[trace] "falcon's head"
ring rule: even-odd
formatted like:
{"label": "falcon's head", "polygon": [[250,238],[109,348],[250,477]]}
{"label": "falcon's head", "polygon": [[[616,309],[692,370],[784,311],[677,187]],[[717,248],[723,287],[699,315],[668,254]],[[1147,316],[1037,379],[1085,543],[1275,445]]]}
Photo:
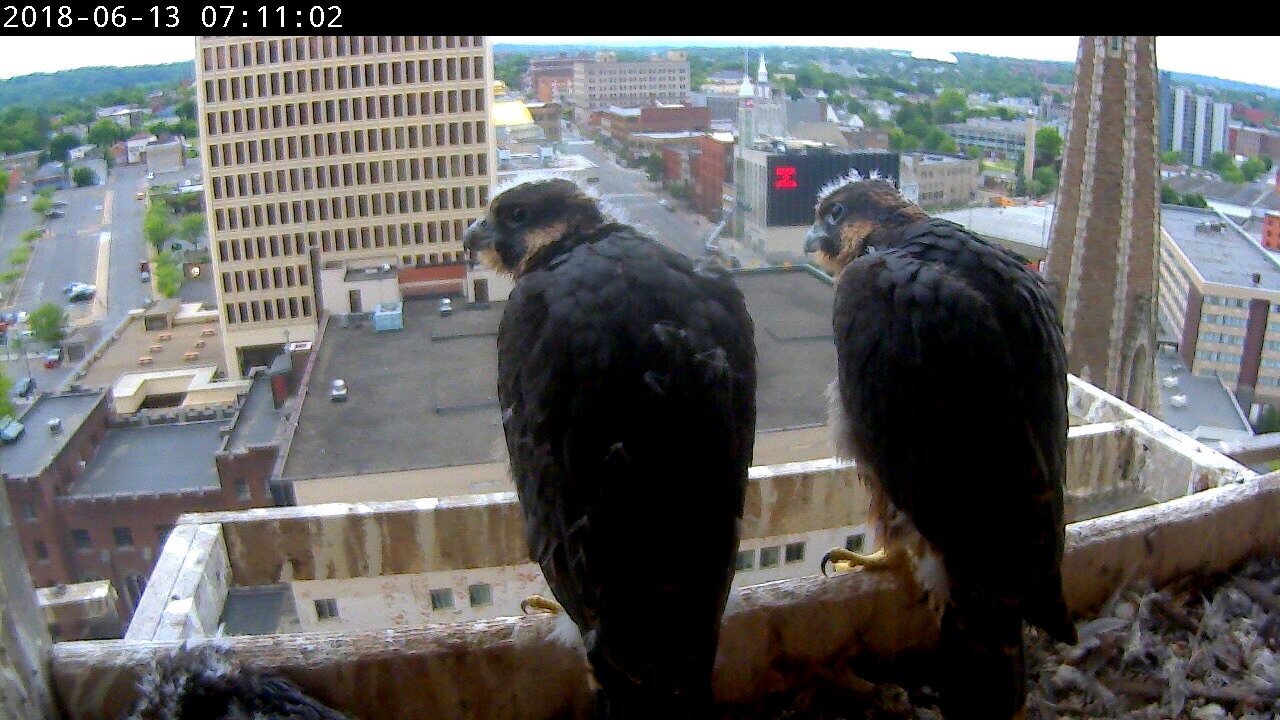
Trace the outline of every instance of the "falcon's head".
{"label": "falcon's head", "polygon": [[816,209],[816,220],[807,233],[804,242],[805,253],[816,253],[819,264],[834,276],[850,262],[891,239],[890,231],[928,217],[924,211],[903,197],[891,183],[881,179],[854,180],[834,186],[820,194]]}
{"label": "falcon's head", "polygon": [[601,209],[596,199],[571,180],[555,178],[520,183],[498,191],[490,201],[486,214],[471,224],[464,237],[464,249],[468,251],[473,262],[477,259],[496,271],[519,277],[531,268],[547,250],[566,240],[571,243],[612,220]]}

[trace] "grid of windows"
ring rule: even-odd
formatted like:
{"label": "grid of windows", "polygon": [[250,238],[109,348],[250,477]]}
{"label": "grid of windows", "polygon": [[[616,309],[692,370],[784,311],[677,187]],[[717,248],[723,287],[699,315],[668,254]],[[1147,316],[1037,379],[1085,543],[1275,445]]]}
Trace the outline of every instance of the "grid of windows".
{"label": "grid of windows", "polygon": [[462,239],[467,226],[484,212],[491,184],[493,139],[489,121],[491,49],[481,36],[319,36],[266,38],[199,37],[197,43],[200,125],[219,304],[228,333],[227,348],[239,347],[235,333],[264,326],[279,328],[314,324],[321,310],[313,267],[334,258],[412,257],[416,264],[456,263],[463,259]]}

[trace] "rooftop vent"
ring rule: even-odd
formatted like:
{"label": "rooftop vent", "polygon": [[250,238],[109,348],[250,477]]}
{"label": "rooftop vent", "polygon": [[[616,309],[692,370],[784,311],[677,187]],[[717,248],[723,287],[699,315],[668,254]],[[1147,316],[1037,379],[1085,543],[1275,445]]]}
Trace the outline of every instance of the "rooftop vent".
{"label": "rooftop vent", "polygon": [[1184,408],[1187,404],[1187,396],[1184,394],[1176,394],[1171,397],[1170,401],[1173,406],[1177,408]]}
{"label": "rooftop vent", "polygon": [[1254,272],[1251,276],[1252,281],[1255,286],[1260,285],[1262,277],[1260,272]]}
{"label": "rooftop vent", "polygon": [[56,435],[62,433],[62,422],[60,418],[52,418],[48,420],[47,425],[50,433]]}

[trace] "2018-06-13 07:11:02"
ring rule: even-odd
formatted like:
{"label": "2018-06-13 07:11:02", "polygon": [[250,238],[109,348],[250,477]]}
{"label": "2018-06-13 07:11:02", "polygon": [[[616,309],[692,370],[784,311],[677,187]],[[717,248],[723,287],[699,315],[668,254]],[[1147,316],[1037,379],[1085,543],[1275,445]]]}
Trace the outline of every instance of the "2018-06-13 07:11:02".
{"label": "2018-06-13 07:11:02", "polygon": [[255,11],[239,10],[233,5],[206,5],[201,8],[201,24],[207,28],[223,28],[234,27],[235,17],[239,13],[243,28],[249,28],[251,19],[260,20],[259,29],[290,27],[291,21],[298,28],[341,28],[342,7],[336,5],[326,6],[315,5],[304,9],[293,10],[294,18],[289,18],[290,8],[283,5],[273,7],[260,5]]}

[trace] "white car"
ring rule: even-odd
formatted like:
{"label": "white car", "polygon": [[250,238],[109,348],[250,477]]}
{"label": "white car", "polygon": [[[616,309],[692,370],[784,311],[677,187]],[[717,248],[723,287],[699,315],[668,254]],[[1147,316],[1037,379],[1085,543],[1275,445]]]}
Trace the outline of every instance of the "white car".
{"label": "white car", "polygon": [[96,285],[84,283],[73,289],[69,294],[68,301],[72,303],[91,301],[96,293]]}
{"label": "white car", "polygon": [[343,379],[334,379],[331,384],[330,395],[331,401],[336,402],[342,402],[347,400],[347,387]]}
{"label": "white car", "polygon": [[22,203],[27,203],[28,201],[28,197],[24,195],[18,198],[18,202],[21,204]]}

